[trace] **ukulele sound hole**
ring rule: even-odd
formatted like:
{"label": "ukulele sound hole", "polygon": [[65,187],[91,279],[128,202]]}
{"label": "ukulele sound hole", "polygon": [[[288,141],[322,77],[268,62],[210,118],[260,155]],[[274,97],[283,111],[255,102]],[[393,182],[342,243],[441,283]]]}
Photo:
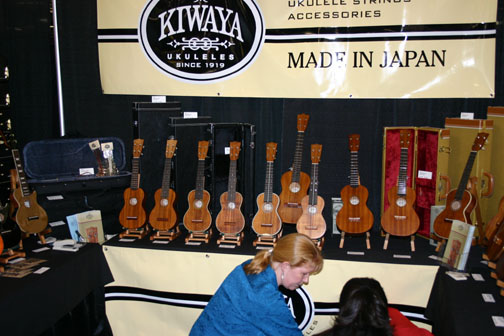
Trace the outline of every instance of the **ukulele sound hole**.
{"label": "ukulele sound hole", "polygon": [[316,214],[317,210],[316,206],[311,206],[308,208],[308,212],[311,214]]}
{"label": "ukulele sound hole", "polygon": [[234,210],[236,206],[234,202],[229,202],[227,206],[228,206],[228,209],[233,210]]}
{"label": "ukulele sound hole", "polygon": [[461,203],[458,201],[453,201],[451,204],[451,209],[455,211],[459,210],[461,207]]}
{"label": "ukulele sound hole", "polygon": [[273,207],[271,203],[265,203],[263,207],[263,211],[266,212],[271,212],[273,209]]}
{"label": "ukulele sound hole", "polygon": [[204,203],[200,200],[196,200],[194,203],[195,208],[202,208],[203,204]]}
{"label": "ukulele sound hole", "polygon": [[354,205],[358,205],[360,202],[359,198],[356,196],[352,196],[350,199],[350,204]]}
{"label": "ukulele sound hole", "polygon": [[163,206],[164,207],[168,205],[168,200],[166,199],[162,199],[160,203],[162,207]]}
{"label": "ukulele sound hole", "polygon": [[401,197],[396,200],[396,205],[400,207],[404,207],[406,205],[406,201],[405,198]]}
{"label": "ukulele sound hole", "polygon": [[129,203],[129,204],[133,206],[137,205],[138,201],[136,198],[130,198]]}
{"label": "ukulele sound hole", "polygon": [[296,182],[294,182],[290,184],[289,189],[291,192],[296,193],[300,191],[300,184]]}

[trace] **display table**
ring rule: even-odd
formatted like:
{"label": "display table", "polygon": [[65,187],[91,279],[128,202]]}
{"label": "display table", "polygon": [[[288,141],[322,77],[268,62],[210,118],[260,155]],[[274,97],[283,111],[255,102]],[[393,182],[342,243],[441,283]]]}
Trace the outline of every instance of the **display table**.
{"label": "display table", "polygon": [[[94,291],[102,289],[105,284],[111,282],[113,279],[103,254],[101,246],[97,244],[87,244],[76,252],[54,251],[50,250],[38,253],[30,252],[36,248],[40,248],[40,245],[30,245],[29,243],[24,246],[28,257],[48,260],[39,266],[51,268],[42,274],[30,274],[20,279],[0,277],[0,323],[2,335],[14,336],[18,335],[22,336],[39,335],[49,329]],[[82,332],[72,333],[76,335]]]}
{"label": "display table", "polygon": [[[219,248],[214,239],[198,246],[186,245],[182,236],[169,243],[152,242],[147,238],[122,243],[117,237],[104,245],[104,253],[116,281],[106,286],[106,312],[114,335],[156,335],[161,334],[186,335],[208,300],[223,280],[235,266],[250,258],[257,252],[252,243],[254,237],[247,234],[241,246],[233,248]],[[417,252],[410,252],[409,239],[392,239],[386,252],[382,249],[383,237],[371,237],[372,250],[366,250],[364,237],[346,238],[344,249],[339,249],[339,236],[327,238],[322,252],[325,258],[323,272],[310,278],[310,283],[304,287],[315,303],[315,315],[306,333],[314,334],[328,328],[338,310],[339,293],[347,280],[353,277],[372,277],[380,281],[386,292],[390,303],[404,312],[413,320],[429,323],[423,316],[438,267],[437,262],[428,257],[434,253],[434,246],[429,245],[427,240],[417,239]]]}

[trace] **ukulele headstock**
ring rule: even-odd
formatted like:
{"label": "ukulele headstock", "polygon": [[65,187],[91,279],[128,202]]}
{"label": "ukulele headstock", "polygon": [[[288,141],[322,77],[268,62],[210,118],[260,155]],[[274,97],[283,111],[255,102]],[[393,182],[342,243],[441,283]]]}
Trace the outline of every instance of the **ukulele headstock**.
{"label": "ukulele headstock", "polygon": [[168,159],[174,158],[173,157],[176,150],[177,140],[173,139],[169,139],[171,140],[167,140],[165,153],[165,157]]}
{"label": "ukulele headstock", "polygon": [[482,133],[478,133],[476,137],[473,145],[472,148],[473,151],[478,151],[483,148],[484,145],[489,135],[488,133],[480,132]]}
{"label": "ukulele headstock", "polygon": [[239,156],[241,143],[237,141],[232,141],[234,142],[230,142],[230,159],[231,161],[235,161],[237,160]]}
{"label": "ukulele headstock", "polygon": [[297,128],[298,132],[303,132],[306,130],[309,118],[309,115],[307,114],[301,113],[303,114],[298,114],[297,119]]}
{"label": "ukulele headstock", "polygon": [[311,158],[312,164],[318,164],[320,161],[321,156],[322,146],[321,144],[312,144],[311,147]]}
{"label": "ukulele headstock", "polygon": [[133,158],[138,158],[141,156],[143,148],[144,140],[145,139],[136,139],[134,140],[133,149]]}
{"label": "ukulele headstock", "polygon": [[411,131],[409,130],[400,130],[400,148],[404,149],[405,148],[409,148],[410,143],[410,139]]}
{"label": "ukulele headstock", "polygon": [[205,160],[205,159],[207,155],[209,145],[209,141],[199,141],[198,144],[198,159],[201,160]]}
{"label": "ukulele headstock", "polygon": [[266,161],[268,162],[272,162],[274,161],[276,157],[277,147],[277,143],[273,142],[270,142],[266,144]]}
{"label": "ukulele headstock", "polygon": [[351,134],[348,136],[349,140],[349,149],[351,152],[355,152],[359,151],[360,145],[360,135],[358,134]]}

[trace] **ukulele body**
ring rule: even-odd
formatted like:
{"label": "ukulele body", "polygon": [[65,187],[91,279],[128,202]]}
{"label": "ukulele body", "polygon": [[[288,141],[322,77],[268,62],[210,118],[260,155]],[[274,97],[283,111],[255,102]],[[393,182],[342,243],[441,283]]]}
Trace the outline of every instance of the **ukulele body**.
{"label": "ukulele body", "polygon": [[470,215],[476,204],[476,200],[468,190],[464,190],[463,195],[460,201],[455,199],[457,189],[452,189],[447,196],[445,209],[435,218],[433,230],[436,235],[444,239],[448,239],[450,233],[453,220],[458,220],[472,225]]}
{"label": "ukulele body", "polygon": [[403,196],[398,194],[398,188],[397,186],[390,189],[388,193],[389,207],[384,213],[381,219],[381,227],[388,233],[395,236],[411,236],[419,229],[420,223],[419,217],[413,207],[416,197],[415,191],[411,187],[406,187],[406,194]]}
{"label": "ukulele body", "polygon": [[231,203],[228,199],[228,192],[224,192],[220,198],[221,209],[217,216],[216,221],[216,226],[219,232],[225,234],[237,234],[241,232],[244,228],[245,224],[245,220],[243,215],[240,209],[243,201],[243,197],[239,192],[235,192],[235,201]]}
{"label": "ukulele body", "polygon": [[15,217],[17,223],[22,231],[28,233],[40,233],[47,227],[48,221],[48,217],[46,212],[37,202],[37,194],[35,190],[30,194],[23,197],[21,188],[14,189],[13,196],[18,206],[18,208]]}
{"label": "ukulele body", "polygon": [[316,204],[310,205],[309,202],[309,195],[307,195],[302,199],[301,204],[303,211],[302,215],[298,220],[296,226],[297,232],[302,233],[306,235],[312,239],[319,239],[325,235],[326,229],[326,224],[325,220],[322,215],[322,212],[325,204],[323,199],[321,196],[317,196],[317,200]]}
{"label": "ukulele body", "polygon": [[124,205],[119,215],[119,220],[122,226],[127,229],[137,229],[144,225],[146,220],[146,214],[145,210],[143,206],[144,198],[144,193],[143,189],[139,188],[135,189],[130,188],[126,188],[123,194],[124,201]]}
{"label": "ukulele body", "polygon": [[265,195],[266,194],[262,193],[257,196],[256,202],[258,207],[258,210],[254,217],[252,221],[252,227],[254,231],[257,235],[277,235],[281,231],[282,227],[282,220],[278,212],[280,200],[279,196],[272,192],[272,202],[264,202]]}
{"label": "ukulele body", "polygon": [[347,233],[358,234],[367,232],[372,228],[374,220],[374,216],[366,204],[369,194],[367,188],[361,185],[354,187],[347,185],[341,191],[341,198],[344,204],[337,214],[336,221],[337,225],[340,230]]}
{"label": "ukulele body", "polygon": [[167,231],[172,229],[176,225],[177,221],[177,214],[173,206],[176,198],[176,194],[174,190],[170,189],[168,191],[168,198],[162,198],[162,188],[159,188],[155,193],[154,197],[155,199],[155,205],[151,212],[149,216],[149,222],[152,227],[157,230],[163,231]]}
{"label": "ukulele body", "polygon": [[287,223],[296,224],[303,211],[301,205],[301,201],[307,194],[310,184],[310,179],[309,175],[303,172],[299,172],[299,182],[293,182],[292,179],[293,171],[286,171],[281,178],[281,184],[282,190],[280,194],[280,204],[278,212],[281,218],[282,222]]}
{"label": "ukulele body", "polygon": [[204,190],[202,192],[203,197],[200,199],[196,199],[196,190],[192,190],[188,195],[188,201],[189,207],[184,216],[183,221],[184,225],[186,229],[192,232],[202,232],[207,231],[210,227],[212,222],[212,218],[210,213],[208,209],[208,205],[210,201],[210,195],[208,191]]}

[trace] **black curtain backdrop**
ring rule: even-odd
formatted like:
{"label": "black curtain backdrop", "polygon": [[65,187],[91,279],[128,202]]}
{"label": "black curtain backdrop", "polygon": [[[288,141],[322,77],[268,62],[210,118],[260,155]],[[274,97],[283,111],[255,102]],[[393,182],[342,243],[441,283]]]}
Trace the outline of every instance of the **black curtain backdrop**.
{"label": "black curtain backdrop", "polygon": [[[379,224],[383,128],[389,126],[422,126],[443,127],[445,117],[458,117],[461,112],[475,112],[475,118],[485,118],[487,106],[504,106],[503,41],[503,28],[504,0],[499,0],[498,11],[495,88],[497,96],[493,99],[278,99],[199,97],[166,97],[170,100],[180,100],[183,111],[198,111],[200,115],[212,116],[212,122],[242,122],[256,125],[256,139],[255,196],[264,190],[265,144],[271,140],[279,143],[275,168],[275,192],[280,194],[280,177],[292,164],[296,135],[296,115],[303,112],[311,114],[304,144],[303,171],[310,172],[309,145],[319,142],[323,147],[320,169],[320,194],[326,201],[324,215],[329,227],[332,223],[330,199],[338,195],[342,187],[348,184],[349,160],[347,134],[361,133],[361,145],[359,155],[361,181],[370,191],[368,204],[375,216],[375,230]],[[150,101],[150,96],[114,95],[102,95],[98,66],[96,0],[57,0],[66,136],[74,137],[118,136],[125,142],[127,156],[131,151],[133,135],[132,103]],[[58,106],[55,76],[53,37],[50,27],[50,0],[33,0],[29,1],[2,1],[0,8],[2,43],[2,54],[7,54],[11,70],[10,86],[12,93],[13,126],[21,147],[29,141],[59,137]]]}

